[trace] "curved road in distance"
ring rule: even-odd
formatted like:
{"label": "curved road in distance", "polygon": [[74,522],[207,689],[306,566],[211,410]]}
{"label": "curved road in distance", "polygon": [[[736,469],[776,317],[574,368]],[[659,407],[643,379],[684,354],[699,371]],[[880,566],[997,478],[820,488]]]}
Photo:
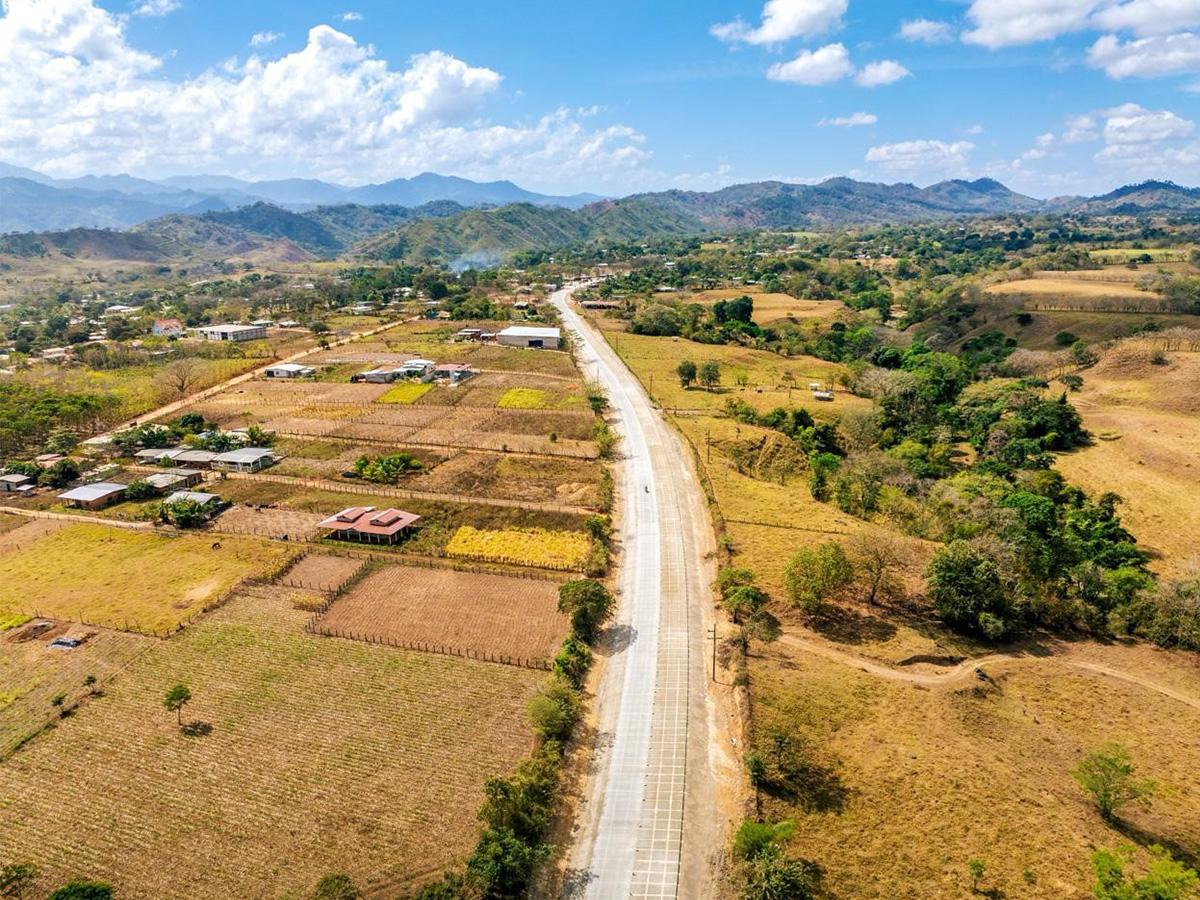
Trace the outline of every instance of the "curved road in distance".
{"label": "curved road in distance", "polygon": [[714,843],[721,833],[708,745],[711,709],[706,695],[705,610],[711,601],[709,564],[712,539],[704,497],[682,440],[658,412],[634,376],[596,330],[568,305],[574,286],[552,295],[566,328],[573,336],[579,368],[606,389],[623,459],[616,472],[620,511],[619,601],[609,658],[596,696],[597,746],[580,816],[566,896],[596,898],[672,898],[706,896]]}

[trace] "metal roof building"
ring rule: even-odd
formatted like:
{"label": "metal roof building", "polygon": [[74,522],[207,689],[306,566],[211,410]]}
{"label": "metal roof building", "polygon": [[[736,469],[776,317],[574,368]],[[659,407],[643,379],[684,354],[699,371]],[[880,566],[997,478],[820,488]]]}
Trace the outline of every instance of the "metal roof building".
{"label": "metal roof building", "polygon": [[497,336],[497,342],[504,346],[521,347],[533,349],[559,349],[561,342],[561,332],[560,328],[524,326],[513,326],[500,331]]}
{"label": "metal roof building", "polygon": [[373,507],[365,506],[349,508],[319,523],[318,528],[331,530],[330,537],[335,539],[378,544],[393,544],[401,540],[414,525],[420,520],[420,516],[397,509],[377,510]]}
{"label": "metal roof building", "polygon": [[211,465],[215,469],[238,472],[256,472],[274,465],[277,461],[277,457],[272,450],[264,448],[245,447],[217,455],[212,460]]}
{"label": "metal roof building", "polygon": [[124,496],[127,486],[119,483],[99,482],[75,488],[58,495],[58,499],[63,501],[67,506],[92,510],[103,508]]}

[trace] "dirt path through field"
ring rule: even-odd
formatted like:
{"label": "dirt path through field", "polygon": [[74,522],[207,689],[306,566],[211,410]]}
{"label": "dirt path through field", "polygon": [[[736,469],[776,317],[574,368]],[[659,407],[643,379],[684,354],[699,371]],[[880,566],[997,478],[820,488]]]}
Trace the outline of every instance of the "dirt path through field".
{"label": "dirt path through field", "polygon": [[1083,671],[1127,682],[1170,698],[1200,711],[1200,697],[1191,697],[1139,675],[1127,671],[1072,657],[1071,650],[1047,657],[1002,653],[967,659],[950,668],[937,672],[908,671],[844,651],[821,641],[787,633],[779,639],[782,643],[855,668],[877,677],[894,682],[950,690],[966,687],[980,679],[977,673],[980,669],[987,675],[1003,670],[1026,666],[1034,666],[1053,661]]}

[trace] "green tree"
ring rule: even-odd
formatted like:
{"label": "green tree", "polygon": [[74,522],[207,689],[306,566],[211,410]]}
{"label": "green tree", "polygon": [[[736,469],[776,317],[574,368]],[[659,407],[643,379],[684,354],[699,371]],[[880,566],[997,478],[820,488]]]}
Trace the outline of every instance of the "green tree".
{"label": "green tree", "polygon": [[1161,846],[1155,845],[1148,848],[1151,856],[1148,873],[1140,878],[1126,874],[1125,868],[1132,859],[1132,849],[1127,847],[1115,851],[1104,849],[1097,850],[1091,857],[1097,881],[1093,889],[1096,900],[1184,900],[1195,896],[1200,882],[1197,872],[1178,862]]}
{"label": "green tree", "polygon": [[210,506],[190,499],[180,499],[169,503],[163,503],[159,508],[159,516],[162,521],[182,529],[198,528],[210,519]]}
{"label": "green tree", "polygon": [[514,900],[523,897],[534,868],[550,856],[551,848],[543,842],[531,844],[522,840],[509,830],[489,828],[484,831],[467,864],[468,881],[486,898],[497,900]]}
{"label": "green tree", "polygon": [[775,843],[770,843],[755,856],[744,863],[745,884],[742,895],[746,900],[810,900],[817,895],[820,884],[820,870],[816,865],[805,860],[789,857]]}
{"label": "green tree", "polygon": [[727,593],[723,599],[723,606],[731,616],[735,624],[740,624],[745,619],[750,619],[764,607],[768,599],[766,594],[753,585],[743,585],[734,588]]}
{"label": "green tree", "polygon": [[786,566],[784,574],[785,589],[793,604],[808,615],[816,614],[826,601],[843,591],[852,584],[855,575],[853,566],[840,544],[832,541],[812,547],[803,547],[796,552]]}
{"label": "green tree", "polygon": [[113,894],[111,886],[107,884],[76,879],[56,890],[49,896],[48,900],[112,900]]}
{"label": "green tree", "polygon": [[965,540],[956,540],[936,552],[927,570],[927,592],[938,613],[950,627],[985,637],[991,640],[999,640],[1011,631],[1014,624],[1011,603],[1002,583],[998,566],[990,557]]}
{"label": "green tree", "polygon": [[55,462],[41,473],[38,479],[40,485],[55,488],[63,488],[80,477],[80,467],[74,459],[65,458]]}
{"label": "green tree", "polygon": [[168,710],[177,712],[178,723],[182,728],[182,711],[192,698],[191,690],[183,683],[177,683],[168,689],[164,697],[163,704]]}
{"label": "green tree", "polygon": [[360,894],[354,883],[348,875],[342,874],[330,874],[323,877],[316,886],[311,896],[311,900],[358,900]]}
{"label": "green tree", "polygon": [[556,676],[552,676],[544,681],[539,691],[529,702],[529,716],[535,731],[542,741],[565,741],[570,735],[581,714],[582,704],[577,692],[568,682]]}
{"label": "green tree", "polygon": [[698,371],[695,362],[689,359],[685,359],[678,364],[676,371],[682,387],[688,388],[697,380]]}
{"label": "green tree", "polygon": [[1131,803],[1148,803],[1155,790],[1155,784],[1152,780],[1135,778],[1135,768],[1127,750],[1119,744],[1109,743],[1098,748],[1085,756],[1072,773],[1073,778],[1091,797],[1102,817],[1107,821],[1114,821],[1121,809]]}
{"label": "green tree", "polygon": [[720,363],[714,360],[710,360],[704,362],[700,367],[698,374],[698,379],[701,385],[707,389],[712,390],[720,384],[721,378]]}
{"label": "green tree", "polygon": [[978,894],[980,885],[986,871],[986,865],[985,861],[979,858],[968,859],[967,868],[972,880],[971,891]]}
{"label": "green tree", "polygon": [[143,479],[139,479],[132,482],[126,487],[125,494],[125,499],[133,501],[138,501],[150,499],[156,495],[157,491],[153,486]]}
{"label": "green tree", "polygon": [[39,871],[37,867],[29,863],[13,863],[0,867],[0,896],[10,898],[22,898],[25,892],[38,877]]}
{"label": "green tree", "polygon": [[599,628],[611,613],[614,602],[614,598],[604,585],[592,579],[577,579],[563,584],[559,590],[558,611],[570,619],[572,631],[587,643],[592,644],[597,637]]}

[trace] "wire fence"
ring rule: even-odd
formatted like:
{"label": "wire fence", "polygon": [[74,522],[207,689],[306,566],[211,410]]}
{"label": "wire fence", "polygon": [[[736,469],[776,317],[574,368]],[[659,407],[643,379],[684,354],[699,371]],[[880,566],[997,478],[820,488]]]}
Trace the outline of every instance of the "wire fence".
{"label": "wire fence", "polygon": [[417,491],[374,484],[365,484],[295,476],[275,475],[263,473],[225,473],[228,480],[242,480],[309,488],[323,491],[436,502],[448,502],[466,505],[485,506],[520,509],[528,511],[561,513],[575,515],[589,515],[592,511],[587,508],[533,501],[526,501],[466,495],[447,492]]}
{"label": "wire fence", "polygon": [[394,649],[453,657],[548,672],[553,667],[550,660],[505,655],[477,649],[404,640],[368,632],[350,631],[325,627],[314,621],[305,628],[311,634],[356,641],[390,647]]}

